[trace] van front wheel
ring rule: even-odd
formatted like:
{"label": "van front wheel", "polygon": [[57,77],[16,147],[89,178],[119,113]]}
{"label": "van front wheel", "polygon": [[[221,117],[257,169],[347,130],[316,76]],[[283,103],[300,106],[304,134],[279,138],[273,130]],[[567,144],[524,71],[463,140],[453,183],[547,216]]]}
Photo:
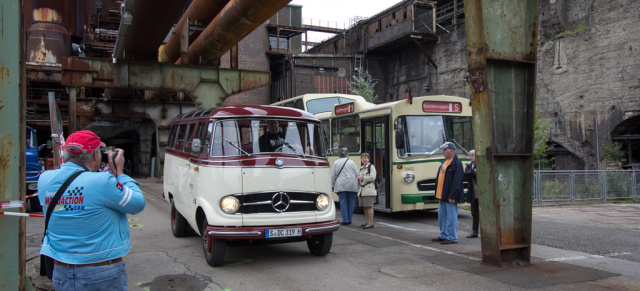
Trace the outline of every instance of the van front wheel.
{"label": "van front wheel", "polygon": [[312,255],[319,256],[325,256],[330,250],[332,245],[332,241],[333,233],[324,234],[312,236],[307,240],[307,244],[310,251]]}
{"label": "van front wheel", "polygon": [[175,207],[174,203],[172,201],[171,208],[171,226],[174,237],[183,237],[187,235],[187,231],[189,226],[186,220],[179,212]]}
{"label": "van front wheel", "polygon": [[210,238],[206,232],[207,223],[205,218],[205,220],[202,224],[201,236],[203,241],[203,247],[205,259],[210,266],[215,267],[220,266],[223,261],[226,249],[225,240],[217,239]]}

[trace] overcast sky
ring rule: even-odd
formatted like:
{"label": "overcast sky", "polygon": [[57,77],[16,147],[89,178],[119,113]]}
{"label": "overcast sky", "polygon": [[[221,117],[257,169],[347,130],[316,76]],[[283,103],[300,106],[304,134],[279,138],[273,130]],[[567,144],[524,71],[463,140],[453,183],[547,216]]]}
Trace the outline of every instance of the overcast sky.
{"label": "overcast sky", "polygon": [[[292,0],[289,4],[302,5],[302,12],[303,24],[309,24],[336,27],[341,28],[349,26],[349,20],[355,16],[359,16],[367,18],[376,14],[400,2],[402,0]],[[331,36],[331,34],[319,34],[309,36],[309,41],[319,41]],[[311,19],[314,23],[310,23]]]}

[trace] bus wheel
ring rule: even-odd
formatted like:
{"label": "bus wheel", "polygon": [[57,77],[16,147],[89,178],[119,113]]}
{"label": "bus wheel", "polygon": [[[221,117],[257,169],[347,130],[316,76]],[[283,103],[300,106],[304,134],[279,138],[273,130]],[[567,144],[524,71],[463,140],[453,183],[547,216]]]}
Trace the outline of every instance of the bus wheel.
{"label": "bus wheel", "polygon": [[189,228],[188,224],[186,220],[179,212],[175,207],[174,203],[172,201],[171,208],[171,226],[174,237],[183,237],[187,235],[188,228]]}
{"label": "bus wheel", "polygon": [[324,234],[312,236],[307,240],[307,244],[310,251],[312,255],[319,256],[325,256],[330,250],[332,245],[332,241],[333,233]]}
{"label": "bus wheel", "polygon": [[220,239],[216,239],[210,238],[206,232],[207,223],[205,218],[202,224],[201,236],[203,241],[203,247],[205,259],[210,266],[215,267],[220,266],[223,261],[226,249],[225,241]]}

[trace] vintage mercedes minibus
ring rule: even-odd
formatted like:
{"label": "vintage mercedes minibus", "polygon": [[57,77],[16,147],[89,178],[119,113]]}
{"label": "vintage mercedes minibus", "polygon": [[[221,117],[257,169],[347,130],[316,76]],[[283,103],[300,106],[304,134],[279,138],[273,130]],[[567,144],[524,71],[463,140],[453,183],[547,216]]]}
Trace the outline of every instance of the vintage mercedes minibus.
{"label": "vintage mercedes minibus", "polygon": [[259,105],[248,106],[229,106],[192,112],[178,116],[171,124],[164,165],[164,198],[171,203],[171,227],[174,236],[179,237],[195,232],[202,236],[205,259],[210,266],[218,266],[223,264],[226,246],[265,243],[306,241],[311,254],[324,257],[331,249],[333,232],[339,228],[331,193],[330,170],[326,154],[326,138],[318,120],[314,115],[298,109]]}

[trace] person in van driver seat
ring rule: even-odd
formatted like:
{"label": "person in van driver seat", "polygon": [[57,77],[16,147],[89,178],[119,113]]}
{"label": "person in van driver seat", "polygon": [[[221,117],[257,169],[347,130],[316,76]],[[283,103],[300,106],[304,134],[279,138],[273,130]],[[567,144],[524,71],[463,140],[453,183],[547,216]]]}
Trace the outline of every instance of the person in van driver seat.
{"label": "person in van driver seat", "polygon": [[145,208],[145,198],[136,181],[123,173],[124,160],[124,151],[120,149],[108,153],[110,168],[109,172],[100,172],[101,150],[105,145],[93,132],[86,130],[73,133],[67,139],[64,146],[64,162],[59,169],[46,171],[40,177],[38,183],[38,198],[45,211],[56,192],[73,173],[82,172],[63,192],[51,215],[40,253],[54,259],[52,282],[55,290],[82,290],[88,286],[92,290],[127,290],[127,273],[122,257],[130,251],[131,245],[127,214],[137,214]]}
{"label": "person in van driver seat", "polygon": [[267,124],[267,132],[260,137],[259,140],[260,152],[273,152],[284,145],[284,133],[278,131],[279,127],[278,126],[278,121],[274,120],[269,120]]}

